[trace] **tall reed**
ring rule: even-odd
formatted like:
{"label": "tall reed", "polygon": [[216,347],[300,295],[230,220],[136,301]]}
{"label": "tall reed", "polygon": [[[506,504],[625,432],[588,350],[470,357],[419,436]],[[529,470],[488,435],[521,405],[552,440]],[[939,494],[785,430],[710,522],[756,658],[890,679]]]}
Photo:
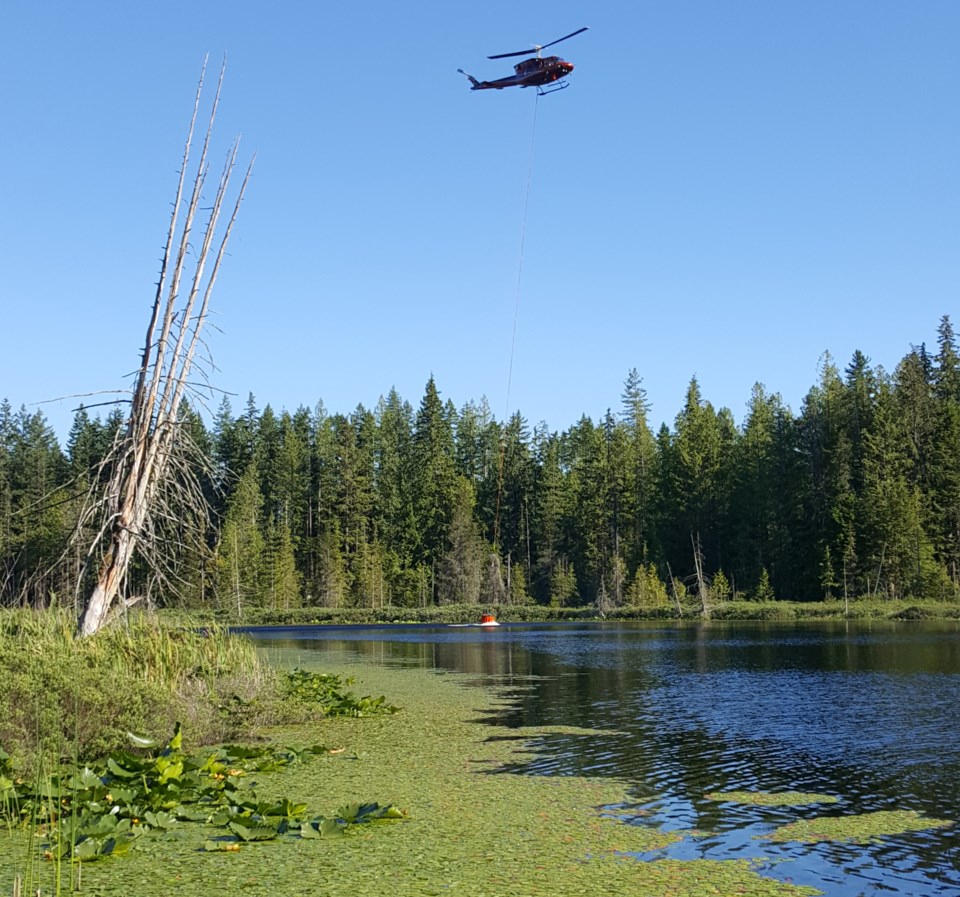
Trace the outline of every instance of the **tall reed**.
{"label": "tall reed", "polygon": [[255,707],[269,701],[276,689],[275,676],[248,640],[215,625],[198,630],[166,625],[149,616],[107,628],[93,637],[80,639],[74,636],[75,620],[64,612],[0,611],[0,745],[27,768],[33,768],[43,757],[47,763],[61,760],[63,745],[71,746],[79,759],[104,753],[126,743],[126,731],[144,732],[164,739],[177,721],[182,721],[193,743],[209,743],[244,733],[237,728],[256,722]]}

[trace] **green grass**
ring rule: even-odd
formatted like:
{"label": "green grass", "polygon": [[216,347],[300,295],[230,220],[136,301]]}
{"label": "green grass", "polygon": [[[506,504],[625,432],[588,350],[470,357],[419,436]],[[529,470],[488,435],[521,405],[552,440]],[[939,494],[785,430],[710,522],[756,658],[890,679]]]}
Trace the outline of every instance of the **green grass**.
{"label": "green grass", "polygon": [[177,628],[147,618],[128,625],[115,625],[86,640],[74,638],[74,621],[68,615],[49,612],[3,611],[0,622],[0,746],[27,772],[41,761],[49,765],[67,757],[81,759],[101,755],[125,744],[128,730],[163,738],[181,721],[193,744],[211,743],[255,731],[261,722],[273,722],[283,702],[278,700],[278,674],[265,663],[249,641],[215,626],[201,631]]}

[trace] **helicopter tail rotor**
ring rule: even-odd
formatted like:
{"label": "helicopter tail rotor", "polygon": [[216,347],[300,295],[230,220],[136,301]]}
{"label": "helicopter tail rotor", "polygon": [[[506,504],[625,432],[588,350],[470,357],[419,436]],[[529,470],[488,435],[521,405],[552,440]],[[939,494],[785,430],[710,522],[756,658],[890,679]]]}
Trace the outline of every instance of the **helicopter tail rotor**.
{"label": "helicopter tail rotor", "polygon": [[477,90],[480,82],[476,78],[462,70],[463,69],[458,69],[457,71],[467,77],[471,83],[471,89]]}

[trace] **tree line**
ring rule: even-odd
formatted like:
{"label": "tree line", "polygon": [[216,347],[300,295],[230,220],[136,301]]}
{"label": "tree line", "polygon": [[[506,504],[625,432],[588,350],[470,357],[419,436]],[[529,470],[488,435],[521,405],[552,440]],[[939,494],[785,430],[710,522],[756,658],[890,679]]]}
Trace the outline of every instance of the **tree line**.
{"label": "tree line", "polygon": [[[939,323],[936,352],[913,346],[890,374],[857,351],[843,370],[827,355],[797,414],[758,383],[753,389],[742,424],[704,398],[694,376],[672,425],[651,428],[646,394],[636,369],[626,375],[619,406],[595,421],[586,415],[563,432],[529,424],[519,411],[499,422],[484,400],[457,407],[442,398],[432,376],[416,409],[392,389],[373,407],[331,414],[323,405],[278,413],[250,398],[238,413],[225,397],[209,426],[193,408],[181,410],[177,470],[204,493],[210,516],[166,503],[162,520],[153,520],[148,549],[164,562],[134,564],[128,588],[158,603],[242,612],[246,608],[428,606],[450,603],[538,603],[546,605],[656,606],[692,593],[703,601],[877,597],[960,600],[960,358],[950,318]],[[103,419],[79,408],[64,448],[40,412],[14,411],[6,400],[0,407],[0,601],[6,605],[82,604],[95,571],[76,536],[86,495],[110,477],[104,460],[125,419],[118,409]]]}

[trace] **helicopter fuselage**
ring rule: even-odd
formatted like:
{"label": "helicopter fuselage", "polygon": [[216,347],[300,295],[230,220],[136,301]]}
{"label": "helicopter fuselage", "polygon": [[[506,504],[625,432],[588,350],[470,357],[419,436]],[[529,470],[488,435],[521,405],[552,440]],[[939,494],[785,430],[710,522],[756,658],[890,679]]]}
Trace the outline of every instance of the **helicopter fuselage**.
{"label": "helicopter fuselage", "polygon": [[[587,31],[588,27],[582,27],[576,31],[543,45],[535,45],[530,49],[487,56],[492,60],[536,54],[534,58],[526,59],[514,65],[514,75],[490,81],[481,81],[461,69],[457,70],[469,79],[472,90],[498,90],[509,87],[536,87],[539,95],[555,92],[568,86],[563,79],[573,71],[574,65],[556,56],[542,57],[540,51]],[[543,90],[546,85],[554,85],[548,90]]]}
{"label": "helicopter fuselage", "polygon": [[570,74],[574,68],[572,64],[556,56],[550,57],[538,57],[524,60],[514,66],[515,75],[491,81],[476,81],[470,88],[474,90],[493,89],[501,89],[514,86],[525,87],[535,86],[539,87],[556,82]]}

